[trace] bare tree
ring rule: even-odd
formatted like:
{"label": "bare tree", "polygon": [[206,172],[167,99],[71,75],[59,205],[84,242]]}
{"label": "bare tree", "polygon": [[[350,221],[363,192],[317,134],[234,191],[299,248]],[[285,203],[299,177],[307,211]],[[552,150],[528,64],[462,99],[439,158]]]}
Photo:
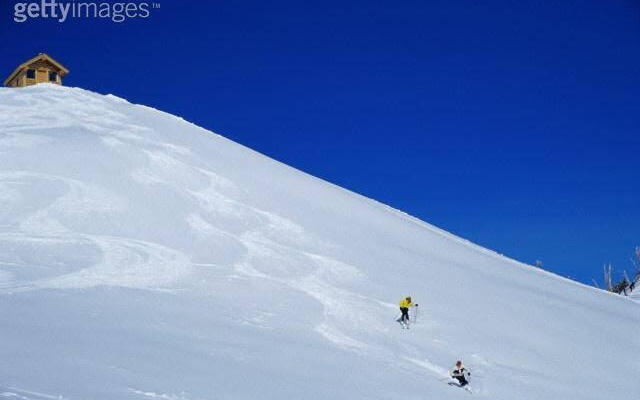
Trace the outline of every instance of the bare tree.
{"label": "bare tree", "polygon": [[633,278],[634,279],[631,279],[629,287],[632,292],[634,290],[637,283],[640,282],[640,245],[635,248],[634,258],[632,258],[632,262],[635,268],[635,272]]}
{"label": "bare tree", "polygon": [[614,269],[611,263],[610,263],[604,266],[604,281],[605,289],[610,292],[614,293],[627,295],[627,290],[630,286],[630,282],[627,278],[626,271],[624,273],[624,278],[614,283],[613,274]]}
{"label": "bare tree", "polygon": [[625,281],[630,284],[632,281],[629,277],[626,270],[623,271],[623,276]]}
{"label": "bare tree", "polygon": [[[640,282],[640,246],[637,246],[631,259],[632,264],[634,267],[634,271],[631,278],[625,269],[622,274],[624,276],[616,282],[613,275],[614,269],[611,263],[605,264],[603,267],[603,285],[602,289],[614,293],[627,295],[635,289]],[[592,279],[595,287],[599,289],[601,288],[596,280]]]}
{"label": "bare tree", "polygon": [[611,292],[613,291],[612,274],[613,269],[611,263],[608,263],[610,264],[604,266],[603,277],[605,290]]}

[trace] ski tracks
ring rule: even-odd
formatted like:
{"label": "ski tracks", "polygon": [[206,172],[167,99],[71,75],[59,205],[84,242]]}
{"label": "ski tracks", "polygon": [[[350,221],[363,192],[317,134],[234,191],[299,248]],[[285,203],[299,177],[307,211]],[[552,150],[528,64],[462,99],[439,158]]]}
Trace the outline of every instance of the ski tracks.
{"label": "ski tracks", "polygon": [[[20,171],[15,171],[0,174],[0,186],[12,189],[6,201],[12,210],[11,214],[1,215],[5,232],[0,231],[0,247],[25,249],[22,253],[30,255],[29,260],[0,260],[2,287],[8,290],[26,290],[40,288],[83,288],[101,285],[108,285],[137,288],[157,288],[166,286],[180,279],[191,271],[190,258],[178,251],[153,243],[129,238],[80,233],[67,227],[75,221],[106,216],[121,209],[126,202],[116,196],[99,188],[82,182],[53,175]],[[43,186],[55,189],[60,195],[35,209],[16,209],[16,204],[35,193]],[[59,275],[37,280],[13,279],[18,274],[27,279],[28,270],[38,268],[57,271]],[[61,252],[59,246],[75,247],[73,251]],[[8,251],[3,257],[12,257],[13,252]]]}
{"label": "ski tracks", "polygon": [[19,388],[10,386],[0,386],[0,398],[12,399],[17,400],[69,400],[68,398],[61,395],[56,395],[50,394],[29,390]]}

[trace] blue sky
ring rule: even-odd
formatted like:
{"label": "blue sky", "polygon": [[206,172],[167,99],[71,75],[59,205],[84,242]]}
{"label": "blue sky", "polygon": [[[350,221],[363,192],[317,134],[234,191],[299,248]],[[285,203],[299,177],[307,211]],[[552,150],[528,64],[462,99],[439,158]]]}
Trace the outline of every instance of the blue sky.
{"label": "blue sky", "polygon": [[601,277],[602,265],[610,260],[618,272],[629,268],[633,247],[640,244],[640,5],[637,1],[487,2],[467,1],[367,2],[284,2],[160,0],[148,18],[134,18],[121,23],[95,19],[70,19],[62,23],[42,18],[13,22],[13,0],[2,2],[0,73],[9,74],[16,65],[39,52],[47,52],[71,69],[66,84],[122,97],[174,113],[292,166],[391,205],[487,247],[528,263],[541,259],[547,269],[586,282]]}

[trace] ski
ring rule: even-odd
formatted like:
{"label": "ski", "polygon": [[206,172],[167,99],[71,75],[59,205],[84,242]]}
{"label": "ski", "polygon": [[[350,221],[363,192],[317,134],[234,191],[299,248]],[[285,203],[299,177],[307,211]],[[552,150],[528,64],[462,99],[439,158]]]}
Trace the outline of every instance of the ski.
{"label": "ski", "polygon": [[463,386],[458,383],[459,382],[453,381],[448,382],[449,387],[450,386],[459,387],[457,388],[463,389],[471,394],[473,394],[473,392],[470,386],[468,385]]}

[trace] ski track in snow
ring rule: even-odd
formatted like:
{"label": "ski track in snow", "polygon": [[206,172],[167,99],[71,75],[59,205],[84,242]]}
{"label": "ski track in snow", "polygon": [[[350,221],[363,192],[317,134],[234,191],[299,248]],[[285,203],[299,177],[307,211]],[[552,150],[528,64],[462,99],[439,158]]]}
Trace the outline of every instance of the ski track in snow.
{"label": "ski track in snow", "polygon": [[13,387],[6,387],[0,386],[0,397],[9,399],[30,400],[71,400],[61,395],[55,395],[49,394]]}
{"label": "ski track in snow", "polygon": [[111,237],[73,232],[55,216],[63,215],[70,218],[98,214],[106,214],[119,210],[123,202],[110,194],[92,186],[55,176],[20,171],[0,174],[0,186],[24,187],[37,186],[38,182],[54,182],[65,187],[65,193],[50,204],[27,215],[20,222],[17,233],[0,232],[0,243],[19,243],[32,245],[39,243],[43,245],[62,241],[92,244],[101,251],[103,260],[99,264],[91,266],[79,266],[77,271],[44,280],[35,281],[12,287],[12,281],[5,276],[0,283],[5,289],[16,290],[25,290],[29,288],[84,288],[99,285],[150,288],[166,285],[186,274],[190,271],[190,262],[188,257],[181,253],[156,244],[138,240],[119,237]]}
{"label": "ski track in snow", "polygon": [[[224,213],[232,217],[260,221],[260,225],[237,236],[229,232],[224,233],[236,237],[246,250],[245,255],[235,265],[235,271],[250,278],[273,280],[297,291],[301,291],[322,304],[324,311],[324,321],[316,327],[316,331],[335,345],[352,350],[365,350],[369,346],[345,333],[338,324],[351,322],[354,314],[362,315],[368,312],[365,300],[360,299],[358,295],[338,288],[326,282],[322,277],[329,276],[350,281],[364,276],[357,268],[325,256],[299,250],[315,240],[294,222],[267,211],[249,207],[223,193],[229,191],[236,193],[240,192],[233,184],[210,171],[197,170],[209,178],[209,185],[203,189],[190,193],[200,201],[204,209],[216,213]],[[259,260],[274,260],[278,260],[283,269],[279,271],[272,268],[260,268],[255,265]],[[190,222],[193,227],[206,231],[215,229],[198,217],[190,216]],[[171,170],[188,170],[187,166],[174,160],[164,158],[163,163],[172,166]],[[286,242],[295,245],[283,245],[270,239],[270,237],[286,238]],[[166,178],[152,177],[148,182],[166,182]],[[300,261],[296,264],[287,266],[292,259]],[[365,320],[363,326],[371,326],[367,324]]]}
{"label": "ski track in snow", "polygon": [[150,391],[146,391],[130,388],[129,392],[142,398],[162,400],[199,400],[199,399],[192,397],[185,393],[176,394],[158,393]]}
{"label": "ski track in snow", "polygon": [[[194,168],[168,155],[147,151],[151,167],[147,169],[135,171],[133,175],[139,182],[150,185],[159,184],[170,185],[176,174],[180,177],[180,181],[195,182],[205,178],[209,181],[203,188],[189,192],[204,210],[215,215],[223,214],[230,218],[245,221],[249,220],[259,222],[256,228],[251,229],[239,235],[230,232],[222,231],[226,235],[236,238],[246,249],[244,257],[235,264],[235,271],[248,277],[262,279],[267,278],[288,286],[292,289],[302,291],[322,304],[324,311],[324,321],[316,327],[317,332],[336,345],[352,349],[365,349],[367,345],[344,333],[337,325],[335,320],[343,323],[349,321],[352,313],[361,313],[366,306],[357,303],[357,296],[347,291],[338,289],[323,280],[323,275],[330,275],[344,279],[356,279],[362,275],[356,268],[325,256],[309,253],[299,249],[314,240],[302,228],[292,221],[269,212],[248,206],[233,198],[242,192],[230,182],[209,170]],[[194,229],[207,233],[219,230],[209,224],[199,215],[188,216],[188,222]],[[280,271],[274,271],[272,267],[260,270],[253,265],[256,260],[277,259],[284,268]],[[270,237],[284,238],[297,246],[286,246],[274,241]],[[290,259],[300,259],[298,263],[287,268],[283,266],[291,263]],[[353,299],[346,305],[347,299]],[[308,270],[306,274],[299,273]]]}

